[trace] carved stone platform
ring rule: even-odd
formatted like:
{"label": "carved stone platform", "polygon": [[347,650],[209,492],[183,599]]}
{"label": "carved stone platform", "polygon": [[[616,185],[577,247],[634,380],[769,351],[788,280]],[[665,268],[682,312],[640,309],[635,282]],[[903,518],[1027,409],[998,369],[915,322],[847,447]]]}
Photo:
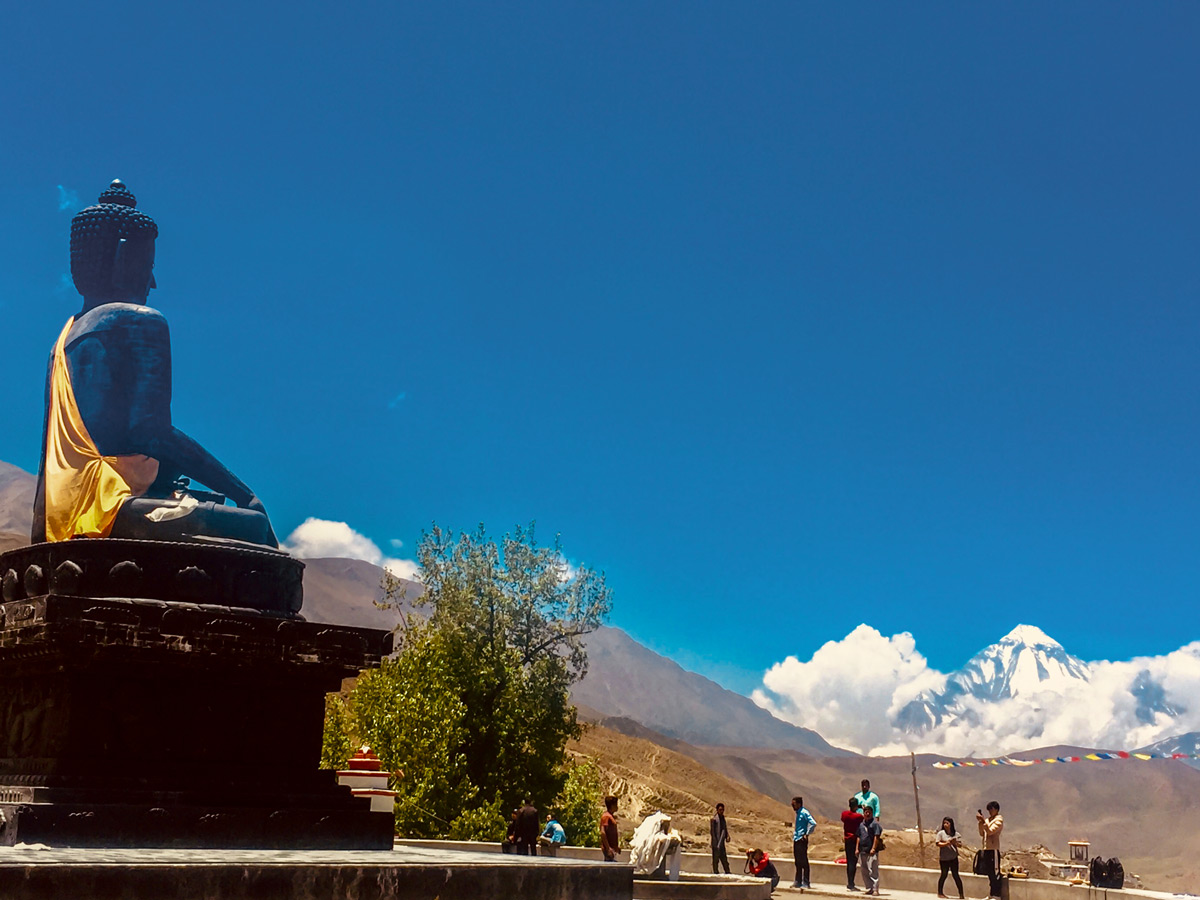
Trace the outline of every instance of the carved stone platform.
{"label": "carved stone platform", "polygon": [[[84,847],[227,847],[293,849],[390,849],[393,827],[391,814],[369,813],[369,802],[336,785],[333,772],[318,771],[325,693],[338,690],[343,678],[378,664],[392,647],[388,632],[305,622],[299,617],[223,605],[46,593],[0,603],[0,809],[6,820],[0,844],[21,842]],[[0,570],[9,569],[21,550],[0,555]]]}
{"label": "carved stone platform", "polygon": [[296,615],[302,606],[303,563],[288,554],[260,546],[231,541],[196,540],[187,542],[167,542],[124,539],[75,539],[69,541],[37,544],[0,554],[0,597],[6,602],[44,595],[138,598],[213,604],[252,609],[283,615]]}

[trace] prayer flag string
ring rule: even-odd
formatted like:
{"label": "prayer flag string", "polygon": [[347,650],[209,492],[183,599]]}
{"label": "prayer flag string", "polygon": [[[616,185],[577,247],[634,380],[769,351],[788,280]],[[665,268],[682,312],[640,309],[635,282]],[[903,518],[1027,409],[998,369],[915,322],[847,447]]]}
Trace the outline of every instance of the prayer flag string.
{"label": "prayer flag string", "polygon": [[1123,760],[1134,759],[1146,761],[1155,759],[1176,760],[1200,759],[1200,754],[1172,753],[1152,753],[1118,751],[1114,752],[1095,752],[1080,756],[1065,756],[1023,760],[1006,757],[988,759],[948,761],[931,763],[933,768],[946,769],[993,766],[1013,766],[1022,767],[1043,764],[1072,763],[1087,761]]}

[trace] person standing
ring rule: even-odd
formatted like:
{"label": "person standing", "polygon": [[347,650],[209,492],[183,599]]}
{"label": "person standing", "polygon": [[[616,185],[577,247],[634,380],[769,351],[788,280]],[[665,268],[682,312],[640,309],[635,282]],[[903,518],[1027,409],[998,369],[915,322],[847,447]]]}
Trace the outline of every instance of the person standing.
{"label": "person standing", "polygon": [[951,817],[945,817],[942,821],[942,825],[936,836],[936,842],[939,849],[939,861],[941,872],[938,884],[938,897],[942,899],[946,896],[943,891],[947,875],[951,874],[957,887],[960,900],[964,900],[964,890],[959,871],[959,858],[958,853],[959,841],[956,833],[954,821]]}
{"label": "person standing", "polygon": [[859,890],[855,885],[855,877],[858,855],[858,829],[863,820],[863,816],[859,811],[859,802],[853,797],[848,800],[848,809],[842,812],[841,817],[844,834],[844,849],[847,872],[847,890],[852,891]]}
{"label": "person standing", "polygon": [[879,895],[879,870],[878,855],[882,834],[882,826],[874,816],[872,807],[868,804],[861,807],[863,820],[859,827],[858,839],[859,863],[865,886],[867,895]]}
{"label": "person standing", "polygon": [[854,799],[858,801],[860,809],[869,805],[872,810],[873,816],[876,820],[880,820],[880,800],[878,794],[871,791],[869,780],[864,778],[861,782],[861,791],[854,796]]}
{"label": "person standing", "polygon": [[710,820],[710,833],[712,856],[712,868],[713,874],[718,874],[718,862],[722,863],[725,874],[730,874],[730,868],[727,855],[727,845],[729,838],[725,815],[725,807],[723,803],[716,803],[715,814]]}
{"label": "person standing", "polygon": [[516,832],[516,849],[518,855],[537,855],[537,843],[540,830],[539,823],[538,810],[526,799],[518,812]]}
{"label": "person standing", "polygon": [[798,796],[792,799],[791,804],[796,814],[795,818],[793,838],[793,848],[795,867],[795,879],[792,888],[810,888],[810,867],[808,857],[808,848],[809,836],[816,828],[815,819],[803,805],[803,798]]}
{"label": "person standing", "polygon": [[999,803],[991,800],[987,805],[987,816],[981,811],[977,810],[977,817],[979,833],[983,841],[984,867],[989,880],[989,897],[996,898],[1001,897],[1000,850],[1000,835],[1004,825]]}
{"label": "person standing", "polygon": [[600,822],[601,842],[602,851],[605,861],[614,862],[619,854],[619,836],[616,815],[618,804],[618,798],[611,795],[605,798],[606,811],[602,814]]}

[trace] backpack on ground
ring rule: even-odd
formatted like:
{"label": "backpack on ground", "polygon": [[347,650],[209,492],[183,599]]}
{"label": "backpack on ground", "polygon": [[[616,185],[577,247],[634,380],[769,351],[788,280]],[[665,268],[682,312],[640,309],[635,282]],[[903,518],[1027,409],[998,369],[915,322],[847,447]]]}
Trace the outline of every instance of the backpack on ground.
{"label": "backpack on ground", "polygon": [[1121,863],[1116,856],[1107,860],[1097,857],[1091,860],[1089,881],[1092,886],[1111,889],[1124,887],[1124,871]]}

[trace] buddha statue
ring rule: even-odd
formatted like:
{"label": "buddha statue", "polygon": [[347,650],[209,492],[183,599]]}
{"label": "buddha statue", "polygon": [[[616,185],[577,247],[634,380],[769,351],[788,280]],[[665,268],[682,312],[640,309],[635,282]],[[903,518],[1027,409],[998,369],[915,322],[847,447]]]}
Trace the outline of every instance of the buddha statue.
{"label": "buddha statue", "polygon": [[[150,290],[156,287],[154,273],[156,222],[138,208],[135,196],[117,179],[100,196],[97,204],[79,212],[72,221],[70,247],[72,279],[84,302],[80,311],[66,323],[51,355],[47,377],[45,418],[32,533],[33,541],[62,541],[80,537],[105,537],[176,541],[226,539],[273,547],[279,546],[263,506],[256,494],[203,447],[172,424],[171,346],[167,321],[160,312],[146,305]],[[215,492],[191,490],[191,479]]]}

